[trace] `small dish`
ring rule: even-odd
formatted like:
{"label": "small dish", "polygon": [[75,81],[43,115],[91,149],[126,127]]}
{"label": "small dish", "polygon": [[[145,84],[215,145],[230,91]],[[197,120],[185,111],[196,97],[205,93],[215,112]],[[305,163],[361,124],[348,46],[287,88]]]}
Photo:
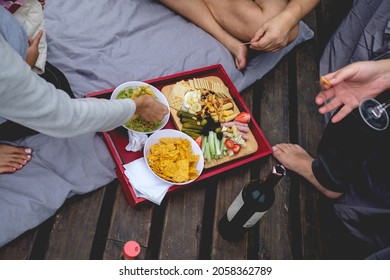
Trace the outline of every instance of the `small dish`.
{"label": "small dish", "polygon": [[164,117],[160,123],[158,127],[144,131],[141,131],[130,128],[127,124],[128,122],[122,125],[128,130],[138,133],[151,134],[161,129],[168,123],[170,116],[170,110],[168,102],[165,96],[158,89],[151,85],[143,82],[137,81],[130,81],[122,84],[115,88],[115,89],[111,95],[110,99],[113,100],[117,99],[119,93],[127,88],[130,88],[134,90],[138,87],[149,87],[153,92],[157,100],[167,106],[168,110],[168,112]]}
{"label": "small dish", "polygon": [[163,179],[159,176],[150,168],[149,163],[147,157],[149,155],[151,146],[157,143],[159,143],[161,138],[182,138],[186,139],[190,141],[193,153],[199,155],[198,161],[196,165],[196,168],[198,172],[198,178],[203,170],[204,166],[204,159],[203,154],[200,148],[196,142],[190,137],[186,134],[180,131],[172,129],[163,129],[154,133],[149,137],[144,146],[144,158],[148,167],[153,174],[163,181],[175,185],[185,185],[190,183],[196,180],[197,178],[194,178],[188,181],[179,183],[170,181]]}

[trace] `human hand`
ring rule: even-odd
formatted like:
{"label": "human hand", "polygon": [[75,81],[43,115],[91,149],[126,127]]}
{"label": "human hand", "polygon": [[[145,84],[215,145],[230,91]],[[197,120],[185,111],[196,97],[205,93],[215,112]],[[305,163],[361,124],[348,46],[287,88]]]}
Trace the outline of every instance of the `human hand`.
{"label": "human hand", "polygon": [[139,97],[134,100],[136,104],[136,111],[135,113],[137,114],[145,120],[148,121],[159,121],[163,119],[165,115],[169,112],[167,107],[153,97],[149,95],[144,95]]}
{"label": "human hand", "polygon": [[31,37],[28,39],[29,47],[27,48],[26,59],[27,64],[32,68],[34,67],[38,58],[39,54],[39,50],[38,46],[40,41],[43,34],[43,32],[42,30],[38,32],[38,34],[32,39]]}
{"label": "human hand", "polygon": [[[320,114],[325,114],[343,105],[341,109],[332,117],[331,121],[335,123],[341,120],[353,110],[358,107],[361,101],[366,98],[374,98],[381,93],[390,87],[390,59],[387,60],[358,62],[353,63],[335,72],[327,74],[323,77],[329,82],[320,81],[321,86],[324,88],[316,97],[315,101],[318,105],[322,105],[319,110]],[[323,105],[327,100],[334,98],[327,103],[328,104]]]}
{"label": "human hand", "polygon": [[287,45],[290,33],[294,26],[293,24],[291,27],[290,19],[286,16],[280,14],[263,23],[263,24],[255,34],[256,35],[252,38],[250,48],[261,51],[275,52],[279,50]]}

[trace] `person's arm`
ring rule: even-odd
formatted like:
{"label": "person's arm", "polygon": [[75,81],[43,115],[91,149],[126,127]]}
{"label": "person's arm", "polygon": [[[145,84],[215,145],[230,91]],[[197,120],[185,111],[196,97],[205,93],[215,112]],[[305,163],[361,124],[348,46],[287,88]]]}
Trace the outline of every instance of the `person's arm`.
{"label": "person's arm", "polygon": [[133,116],[136,110],[140,112],[141,116],[160,120],[167,112],[167,107],[157,101],[151,100],[146,97],[136,101],[138,108],[133,100],[128,99],[118,100],[109,100],[89,98],[83,99],[72,99],[64,92],[57,89],[34,73],[22,59],[8,44],[1,35],[0,38],[0,115],[5,118],[28,127],[45,134],[56,137],[70,137],[90,132],[111,130],[121,125]]}
{"label": "person's arm", "polygon": [[287,45],[290,34],[294,28],[298,25],[300,20],[316,7],[320,0],[290,0],[286,7],[281,13],[267,21],[260,27],[251,41],[251,48],[253,49],[265,51],[275,51],[279,50]]}
{"label": "person's arm", "polygon": [[[321,80],[321,84],[324,90],[319,93],[315,100],[318,105],[322,105],[319,110],[320,114],[325,114],[334,110],[341,106],[342,106],[339,112],[332,117],[332,122],[338,122],[351,112],[353,109],[357,108],[362,100],[366,98],[374,98],[381,93],[390,88],[390,59],[383,59],[385,60],[373,61],[366,61],[353,63],[334,72],[324,76],[324,78],[329,84],[323,80]],[[331,100],[327,104],[323,105],[327,100]]]}

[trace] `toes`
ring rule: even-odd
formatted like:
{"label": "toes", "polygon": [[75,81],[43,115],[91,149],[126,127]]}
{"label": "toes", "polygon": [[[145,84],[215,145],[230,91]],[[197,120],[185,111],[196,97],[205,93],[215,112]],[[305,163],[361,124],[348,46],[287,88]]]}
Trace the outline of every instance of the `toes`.
{"label": "toes", "polygon": [[31,160],[31,156],[16,154],[12,154],[10,155],[4,156],[2,162],[5,166],[7,164],[17,167],[14,165],[25,165]]}
{"label": "toes", "polygon": [[275,153],[277,151],[281,151],[284,153],[288,153],[303,152],[307,153],[306,152],[301,146],[297,144],[285,143],[281,143],[273,146],[272,149]]}
{"label": "toes", "polygon": [[18,154],[31,155],[32,153],[32,149],[30,148],[18,147],[10,145],[4,144],[0,144],[0,149],[3,154]]}
{"label": "toes", "polygon": [[273,152],[273,156],[277,159],[280,160],[280,159],[283,155],[285,152],[281,149],[276,146],[273,146],[272,148]]}
{"label": "toes", "polygon": [[12,173],[22,168],[31,160],[32,149],[28,148],[21,147],[17,147],[10,145],[4,144],[0,144],[0,173]]}
{"label": "toes", "polygon": [[293,152],[300,151],[304,150],[301,146],[297,144],[286,143],[283,143],[275,145],[280,149],[287,153],[289,152]]}
{"label": "toes", "polygon": [[277,144],[275,145],[277,149],[282,150],[284,152],[286,152],[290,150],[290,145],[292,144],[284,143],[279,143],[281,144]]}
{"label": "toes", "polygon": [[244,63],[238,59],[236,58],[235,62],[237,70],[241,71],[242,70],[245,68],[245,63]]}
{"label": "toes", "polygon": [[303,150],[303,149],[300,145],[296,144],[293,144],[293,146],[294,148],[299,150]]}
{"label": "toes", "polygon": [[0,169],[0,174],[5,173],[14,173],[17,169],[15,167],[9,166],[1,166]]}
{"label": "toes", "polygon": [[9,166],[16,169],[17,170],[21,169],[25,164],[21,164],[17,162],[9,162],[8,166]]}
{"label": "toes", "polygon": [[247,61],[247,50],[246,46],[245,46],[240,43],[236,46],[239,46],[233,50],[232,53],[234,57],[235,63],[236,68],[241,71],[241,70],[245,69]]}

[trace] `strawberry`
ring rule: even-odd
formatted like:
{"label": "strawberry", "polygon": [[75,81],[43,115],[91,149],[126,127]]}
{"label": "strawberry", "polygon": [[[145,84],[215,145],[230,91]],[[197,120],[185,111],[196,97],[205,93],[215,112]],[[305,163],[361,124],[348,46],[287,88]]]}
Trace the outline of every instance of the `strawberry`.
{"label": "strawberry", "polygon": [[234,145],[234,144],[233,140],[232,140],[228,138],[225,140],[225,145],[227,149],[232,149]]}
{"label": "strawberry", "polygon": [[242,147],[238,144],[234,144],[232,148],[232,151],[235,153],[233,154],[238,154],[241,148]]}
{"label": "strawberry", "polygon": [[240,113],[236,116],[235,121],[242,123],[248,123],[250,122],[250,118],[251,118],[249,113],[245,112],[242,112]]}
{"label": "strawberry", "polygon": [[195,140],[195,141],[201,149],[202,147],[202,136],[198,136]]}

